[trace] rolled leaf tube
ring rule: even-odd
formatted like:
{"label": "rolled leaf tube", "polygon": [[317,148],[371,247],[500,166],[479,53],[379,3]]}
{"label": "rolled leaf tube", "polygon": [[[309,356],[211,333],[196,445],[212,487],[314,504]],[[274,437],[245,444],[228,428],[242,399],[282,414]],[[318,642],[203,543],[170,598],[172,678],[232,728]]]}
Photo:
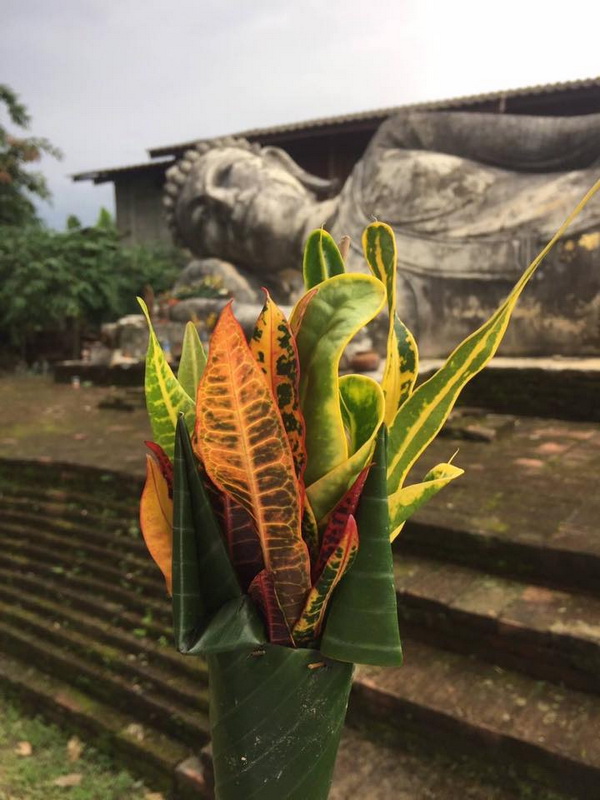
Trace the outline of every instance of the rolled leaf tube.
{"label": "rolled leaf tube", "polygon": [[326,659],[318,651],[266,645],[255,648],[246,647],[208,657],[210,689],[210,714],[216,797],[221,800],[327,800],[352,680],[353,665]]}

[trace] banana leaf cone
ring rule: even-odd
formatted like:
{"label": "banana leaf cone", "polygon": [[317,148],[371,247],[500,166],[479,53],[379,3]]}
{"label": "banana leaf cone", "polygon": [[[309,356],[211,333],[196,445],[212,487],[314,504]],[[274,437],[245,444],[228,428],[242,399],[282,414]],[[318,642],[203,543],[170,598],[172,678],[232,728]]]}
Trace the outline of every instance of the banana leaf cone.
{"label": "banana leaf cone", "polygon": [[216,797],[220,800],[249,800],[254,797],[264,800],[327,800],[352,681],[353,665],[325,658],[317,651],[266,644],[255,647],[245,647],[208,656],[210,695],[210,716]]}
{"label": "banana leaf cone", "polygon": [[177,424],[174,465],[173,603],[176,646],[182,653],[205,656],[208,665],[211,735],[217,800],[248,800],[255,797],[265,800],[327,800],[352,681],[353,665],[326,658],[316,650],[267,644],[264,626],[250,598],[241,593],[198,473],[183,418]]}

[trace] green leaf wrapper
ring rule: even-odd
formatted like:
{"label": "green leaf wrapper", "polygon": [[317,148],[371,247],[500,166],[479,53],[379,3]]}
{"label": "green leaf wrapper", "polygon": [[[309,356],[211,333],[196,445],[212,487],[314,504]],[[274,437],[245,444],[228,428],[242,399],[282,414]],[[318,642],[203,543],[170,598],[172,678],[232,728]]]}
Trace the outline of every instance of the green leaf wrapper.
{"label": "green leaf wrapper", "polygon": [[232,652],[209,656],[210,714],[216,797],[223,800],[327,800],[352,680],[353,666],[327,659],[314,650],[265,645],[257,648],[244,647]]}
{"label": "green leaf wrapper", "polygon": [[373,460],[357,510],[356,518],[359,537],[359,548],[354,562],[333,595],[320,647],[324,655],[344,661],[382,666],[398,666],[402,664],[402,652],[399,633],[391,545],[389,538],[389,518],[386,479],[386,428],[382,425],[378,435]]}

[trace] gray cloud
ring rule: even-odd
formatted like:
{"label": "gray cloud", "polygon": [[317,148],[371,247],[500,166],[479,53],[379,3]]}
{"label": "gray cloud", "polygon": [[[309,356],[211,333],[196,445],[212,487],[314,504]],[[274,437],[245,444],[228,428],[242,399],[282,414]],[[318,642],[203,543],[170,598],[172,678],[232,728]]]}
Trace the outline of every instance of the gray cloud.
{"label": "gray cloud", "polygon": [[34,133],[46,136],[65,151],[65,160],[58,165],[45,158],[42,165],[55,195],[54,208],[44,208],[45,219],[61,227],[68,213],[76,213],[90,223],[102,204],[111,206],[111,188],[71,183],[70,173],[143,161],[148,147],[301,119],[525,85],[586,77],[598,72],[595,27],[584,23],[594,11],[595,3],[575,0],[569,4],[569,19],[549,19],[547,3],[511,0],[491,6],[470,0],[451,2],[421,0],[353,2],[349,0],[287,0],[200,0],[103,2],[92,0],[2,0],[3,28],[0,77],[17,91],[32,112]]}

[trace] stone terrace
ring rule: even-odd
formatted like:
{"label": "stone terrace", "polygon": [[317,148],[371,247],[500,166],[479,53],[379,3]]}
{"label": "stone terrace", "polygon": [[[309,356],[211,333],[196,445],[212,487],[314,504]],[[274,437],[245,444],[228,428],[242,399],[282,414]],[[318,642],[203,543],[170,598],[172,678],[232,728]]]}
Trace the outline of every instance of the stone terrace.
{"label": "stone terrace", "polygon": [[[396,578],[406,663],[400,670],[359,669],[331,798],[338,800],[354,797],[501,800],[520,797],[600,798],[600,538],[597,534],[600,500],[596,487],[600,468],[600,428],[599,424],[485,414],[475,410],[457,413],[414,476],[460,449],[455,461],[467,474],[441,494],[406,527],[396,549]],[[0,462],[0,681],[30,706],[75,727],[147,777],[154,786],[179,796],[210,796],[210,752],[208,732],[206,674],[201,660],[181,658],[169,646],[169,611],[161,581],[140,540],[135,517],[141,459],[121,474],[52,463],[4,461]],[[86,442],[75,438],[81,430],[89,431],[88,461],[102,426],[84,424],[96,415],[95,396],[63,387],[66,402],[93,405],[65,436],[66,459]],[[129,430],[107,432],[102,446],[114,466],[121,440],[133,437],[137,413],[106,411],[97,421]],[[26,436],[23,447],[30,457],[36,445]]]}

